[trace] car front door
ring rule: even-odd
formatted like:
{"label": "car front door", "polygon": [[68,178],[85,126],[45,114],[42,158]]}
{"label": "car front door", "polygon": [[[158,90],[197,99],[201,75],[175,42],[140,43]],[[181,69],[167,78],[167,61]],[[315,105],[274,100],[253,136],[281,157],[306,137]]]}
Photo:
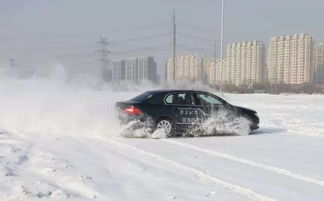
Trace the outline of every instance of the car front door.
{"label": "car front door", "polygon": [[195,104],[204,112],[204,116],[203,119],[205,120],[209,118],[209,117],[218,113],[225,108],[226,102],[217,96],[210,93],[204,92],[196,92],[194,95]]}

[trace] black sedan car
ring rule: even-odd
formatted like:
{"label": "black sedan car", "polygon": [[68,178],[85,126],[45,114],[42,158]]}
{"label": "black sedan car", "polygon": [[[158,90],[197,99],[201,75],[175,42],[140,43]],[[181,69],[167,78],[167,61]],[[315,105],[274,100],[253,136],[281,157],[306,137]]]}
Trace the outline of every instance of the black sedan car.
{"label": "black sedan car", "polygon": [[119,102],[116,103],[116,107],[119,112],[119,118],[122,123],[137,122],[141,125],[150,128],[151,132],[153,132],[157,129],[163,129],[168,136],[174,136],[182,133],[189,129],[202,124],[212,117],[217,117],[217,113],[225,111],[234,117],[241,117],[246,119],[249,123],[250,130],[256,130],[259,126],[259,119],[256,111],[250,109],[232,105],[216,95],[204,91],[188,90],[158,90],[156,91],[148,91],[127,101]]}

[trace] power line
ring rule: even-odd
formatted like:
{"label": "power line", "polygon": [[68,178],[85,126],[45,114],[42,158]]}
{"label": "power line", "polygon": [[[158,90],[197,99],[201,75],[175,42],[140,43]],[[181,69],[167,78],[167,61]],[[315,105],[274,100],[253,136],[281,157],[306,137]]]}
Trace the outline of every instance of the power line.
{"label": "power line", "polygon": [[156,27],[160,27],[164,26],[165,27],[169,24],[165,22],[161,22],[159,23],[151,24],[135,26],[133,27],[122,28],[113,30],[107,30],[107,32],[111,33],[109,34],[115,33],[129,31],[133,31],[149,29],[153,28],[156,29]]}
{"label": "power line", "polygon": [[[167,49],[167,48],[166,44],[162,44],[164,45],[158,45],[150,46],[140,47],[136,48],[128,49],[125,51],[119,51],[117,50],[117,53],[127,53],[138,52],[144,50],[161,50],[161,48],[166,49]],[[115,50],[112,54],[115,54],[116,52]]]}
{"label": "power line", "polygon": [[96,37],[102,33],[107,32],[111,34],[115,33],[124,32],[128,32],[141,30],[145,30],[153,28],[155,29],[158,27],[164,27],[168,26],[168,22],[160,22],[158,23],[150,24],[134,26],[130,27],[122,28],[115,29],[103,30],[97,32],[77,33],[53,33],[33,34],[29,34],[27,33],[22,35],[20,34],[2,34],[1,32],[0,36],[3,38],[9,38],[14,37],[16,40],[17,38],[24,39],[34,39],[47,38],[45,39],[52,38],[69,38],[71,39],[80,37]]}
{"label": "power line", "polygon": [[215,39],[214,39],[210,37],[210,38],[199,36],[193,34],[189,34],[184,32],[177,32],[177,35],[178,33],[181,37],[185,37],[201,41],[202,43],[202,41],[209,44],[215,41]]}
{"label": "power line", "polygon": [[126,43],[133,42],[137,42],[143,40],[147,40],[151,39],[160,38],[167,36],[170,36],[171,33],[159,33],[157,34],[145,36],[136,37],[123,39],[112,40],[110,41],[110,45]]}
{"label": "power line", "polygon": [[186,22],[179,22],[179,26],[180,30],[182,28],[188,30],[190,30],[191,33],[193,30],[199,32],[200,35],[204,35],[207,36],[207,35],[211,37],[214,37],[217,30],[211,29],[213,28],[205,27],[200,25],[196,25],[190,24]]}
{"label": "power line", "polygon": [[205,51],[210,53],[214,51],[213,50],[212,46],[209,48],[200,47],[196,46],[192,46],[188,44],[180,43],[178,43],[178,47],[182,48],[180,49],[192,50],[196,50]]}

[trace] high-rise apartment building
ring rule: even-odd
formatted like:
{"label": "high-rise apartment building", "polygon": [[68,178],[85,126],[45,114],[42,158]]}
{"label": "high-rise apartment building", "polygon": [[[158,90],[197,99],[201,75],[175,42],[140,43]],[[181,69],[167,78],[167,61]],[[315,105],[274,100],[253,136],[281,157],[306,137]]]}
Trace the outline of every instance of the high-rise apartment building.
{"label": "high-rise apartment building", "polygon": [[316,51],[315,58],[315,78],[316,84],[324,85],[324,42],[320,42],[318,47]]}
{"label": "high-rise apartment building", "polygon": [[112,70],[112,81],[116,83],[116,82],[125,81],[125,62],[123,59],[122,61],[114,62],[113,61]]}
{"label": "high-rise apartment building", "polygon": [[275,84],[283,83],[286,84],[298,84],[309,83],[313,82],[313,41],[312,36],[305,34],[300,34],[298,35],[291,35],[276,37],[272,37],[270,40],[268,55],[268,79],[270,83]]}
{"label": "high-rise apartment building", "polygon": [[112,69],[112,81],[115,82],[124,81],[126,82],[138,84],[146,80],[156,83],[157,81],[157,65],[153,57],[149,56],[151,57],[145,57],[135,58],[123,60],[116,62],[114,62]]}
{"label": "high-rise apartment building", "polygon": [[153,57],[139,57],[141,58],[137,58],[129,59],[125,60],[125,81],[133,83],[140,83],[145,80],[148,80],[154,82],[152,83],[156,83],[157,73],[157,65]]}
{"label": "high-rise apartment building", "polygon": [[[221,81],[221,76],[222,78],[222,83],[228,83],[228,76],[227,59],[223,59],[223,61],[221,64],[221,59],[209,58],[211,59],[205,59],[204,61],[203,74],[204,76],[203,77],[209,85],[215,85],[213,84],[219,85]],[[219,69],[222,69],[222,73],[221,75],[221,70]]]}
{"label": "high-rise apartment building", "polygon": [[174,76],[176,81],[188,81],[192,82],[201,81],[203,80],[203,59],[200,57],[196,55],[185,55],[187,56],[182,56],[176,57],[175,67],[175,71],[174,73],[173,58],[168,59],[166,63],[166,79],[167,83],[173,83],[174,79]]}
{"label": "high-rise apartment building", "polygon": [[239,86],[240,85],[252,85],[256,83],[260,83],[264,81],[265,63],[265,47],[263,43],[259,41],[247,41],[249,42],[231,43],[229,44],[227,50],[227,63],[225,72],[223,74],[223,83],[231,84]]}

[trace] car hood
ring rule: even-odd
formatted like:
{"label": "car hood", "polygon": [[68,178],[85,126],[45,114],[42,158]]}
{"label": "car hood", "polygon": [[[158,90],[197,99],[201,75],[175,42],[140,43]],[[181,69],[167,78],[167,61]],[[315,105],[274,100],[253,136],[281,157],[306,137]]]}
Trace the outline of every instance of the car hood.
{"label": "car hood", "polygon": [[254,113],[258,113],[254,110],[249,108],[238,106],[232,106],[234,107],[245,112]]}

